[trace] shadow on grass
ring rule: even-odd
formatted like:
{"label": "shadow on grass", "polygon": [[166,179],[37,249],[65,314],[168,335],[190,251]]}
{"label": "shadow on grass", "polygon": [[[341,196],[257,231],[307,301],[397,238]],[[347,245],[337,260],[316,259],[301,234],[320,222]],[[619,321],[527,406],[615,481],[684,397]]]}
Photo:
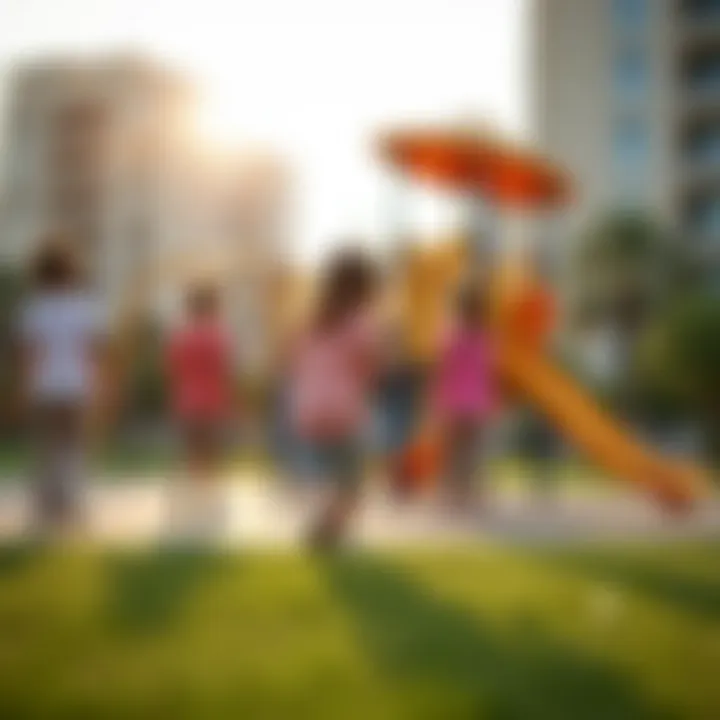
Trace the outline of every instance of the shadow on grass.
{"label": "shadow on grass", "polygon": [[[632,591],[639,592],[648,597],[671,605],[683,611],[712,620],[720,619],[720,562],[718,562],[718,572],[715,578],[692,577],[647,563],[640,558],[623,556],[616,551],[611,555],[585,553],[581,555],[559,552],[537,552],[530,555],[535,560],[541,560],[565,571],[571,571],[599,582],[622,586]],[[658,547],[657,552],[662,553],[662,547]]]}
{"label": "shadow on grass", "polygon": [[120,554],[108,557],[109,587],[110,596],[108,610],[110,626],[121,633],[152,634],[171,626],[193,597],[215,572],[223,558],[207,550],[183,550]]}
{"label": "shadow on grass", "polygon": [[29,543],[22,542],[0,545],[0,582],[5,579],[16,574],[24,572],[27,569],[43,554],[41,549]]}
{"label": "shadow on grass", "polygon": [[458,700],[472,717],[508,718],[624,718],[633,719],[669,717],[640,696],[628,679],[609,667],[553,640],[536,621],[518,621],[518,627],[501,630],[482,617],[441,601],[413,580],[409,573],[371,556],[351,558],[330,558],[319,561],[328,585],[356,623],[358,637],[378,672],[391,683],[421,694],[434,692]]}

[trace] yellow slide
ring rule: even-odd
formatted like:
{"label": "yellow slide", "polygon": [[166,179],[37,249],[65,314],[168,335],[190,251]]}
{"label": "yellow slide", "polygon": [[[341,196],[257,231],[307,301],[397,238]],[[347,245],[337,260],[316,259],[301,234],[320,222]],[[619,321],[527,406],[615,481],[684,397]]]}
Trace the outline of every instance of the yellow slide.
{"label": "yellow slide", "polygon": [[629,432],[598,407],[579,386],[554,367],[548,360],[520,345],[509,345],[501,355],[502,373],[509,384],[542,410],[561,432],[585,452],[593,461],[616,477],[627,480],[643,488],[668,506],[679,509],[687,507],[708,492],[709,484],[702,470],[689,463],[678,462],[657,454],[630,436]]}

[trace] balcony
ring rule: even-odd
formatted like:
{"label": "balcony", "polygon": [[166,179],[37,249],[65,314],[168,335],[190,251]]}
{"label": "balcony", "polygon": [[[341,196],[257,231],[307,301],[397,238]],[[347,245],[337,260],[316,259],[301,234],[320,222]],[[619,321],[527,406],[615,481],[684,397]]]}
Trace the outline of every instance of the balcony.
{"label": "balcony", "polygon": [[686,237],[696,250],[699,257],[717,258],[720,254],[720,184],[716,181],[714,186],[700,192],[694,192],[686,197],[683,215]]}
{"label": "balcony", "polygon": [[681,46],[686,49],[690,49],[694,50],[702,47],[711,46],[720,42],[720,16],[701,20],[685,20],[678,26],[680,38]]}
{"label": "balcony", "polygon": [[685,54],[682,61],[680,75],[680,80],[686,105],[696,112],[703,112],[720,108],[720,35],[718,42],[701,50]]}
{"label": "balcony", "polygon": [[611,6],[612,16],[615,33],[624,36],[633,36],[644,35],[647,30],[652,7],[655,3],[655,0],[613,0]]}
{"label": "balcony", "polygon": [[679,10],[681,17],[690,21],[700,22],[711,21],[715,19],[720,20],[720,0],[684,0],[680,4]]}
{"label": "balcony", "polygon": [[720,45],[720,3],[714,1],[708,5],[685,2],[678,11],[674,28],[683,51],[689,53],[700,51]]}
{"label": "balcony", "polygon": [[689,130],[682,143],[682,164],[685,183],[694,186],[703,185],[710,181],[717,181],[720,177],[720,118],[716,123],[697,126]]}

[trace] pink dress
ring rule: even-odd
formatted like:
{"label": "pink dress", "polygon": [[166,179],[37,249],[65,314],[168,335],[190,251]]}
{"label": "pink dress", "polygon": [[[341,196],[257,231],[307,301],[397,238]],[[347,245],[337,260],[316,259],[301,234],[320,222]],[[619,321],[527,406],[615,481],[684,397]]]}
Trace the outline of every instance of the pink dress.
{"label": "pink dress", "polygon": [[227,418],[231,408],[233,393],[233,375],[231,341],[224,329],[218,322],[208,322],[189,324],[175,332],[170,339],[168,357],[172,406],[177,416],[184,421],[219,421]]}
{"label": "pink dress", "polygon": [[458,328],[452,332],[445,344],[439,360],[436,379],[434,400],[437,410],[445,420],[456,421],[483,421],[491,414],[496,404],[496,391],[494,380],[493,354],[490,341],[485,332]]}
{"label": "pink dress", "polygon": [[302,437],[317,440],[330,440],[356,435],[362,428],[368,415],[368,397],[377,355],[377,335],[369,318],[359,316],[330,331],[311,330],[300,340],[294,356],[290,384],[290,417],[293,426]]}

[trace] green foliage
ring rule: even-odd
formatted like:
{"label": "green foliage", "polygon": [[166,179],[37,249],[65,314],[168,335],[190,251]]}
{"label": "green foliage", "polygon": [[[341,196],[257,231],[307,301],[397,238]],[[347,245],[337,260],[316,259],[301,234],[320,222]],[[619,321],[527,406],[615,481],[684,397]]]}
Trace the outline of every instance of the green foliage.
{"label": "green foliage", "polygon": [[638,354],[638,365],[646,387],[659,401],[674,405],[702,421],[711,451],[716,455],[720,450],[720,303],[714,293],[707,291],[699,291],[676,301],[654,324],[645,337]]}
{"label": "green foliage", "polygon": [[131,355],[131,364],[127,380],[125,414],[126,419],[130,421],[152,421],[160,419],[166,411],[167,397],[167,381],[164,364],[163,337],[161,329],[151,319],[144,319],[134,337],[134,349]]}
{"label": "green foliage", "polygon": [[642,324],[671,293],[673,287],[684,273],[684,262],[680,261],[676,244],[646,216],[628,211],[612,214],[602,220],[581,240],[573,265],[576,278],[575,313],[580,319],[611,323],[617,326],[629,325],[635,327]]}
{"label": "green foliage", "polygon": [[6,266],[0,268],[0,432],[5,433],[13,428],[12,408],[13,386],[15,382],[13,365],[14,329],[15,316],[24,290],[24,279],[21,274],[12,268]]}
{"label": "green foliage", "polygon": [[649,218],[639,213],[625,211],[612,214],[600,221],[596,227],[591,230],[583,244],[582,251],[584,261],[594,266],[598,263],[619,265],[636,264],[644,264],[649,256],[655,256],[660,248],[666,244],[666,238]]}
{"label": "green foliage", "polygon": [[648,375],[659,388],[677,397],[689,406],[698,409],[714,408],[720,401],[720,303],[714,293],[700,292],[680,300],[662,316],[648,334],[641,355],[641,362]]}
{"label": "green foliage", "polygon": [[655,421],[677,421],[682,416],[697,415],[699,401],[705,397],[712,378],[711,366],[715,356],[704,328],[714,324],[711,307],[701,311],[704,300],[687,301],[688,294],[694,292],[702,273],[702,268],[686,244],[664,232],[648,217],[640,213],[627,211],[612,214],[601,220],[580,242],[574,264],[576,285],[571,312],[578,327],[612,331],[620,344],[620,351],[627,360],[607,389],[614,405],[630,416]]}

